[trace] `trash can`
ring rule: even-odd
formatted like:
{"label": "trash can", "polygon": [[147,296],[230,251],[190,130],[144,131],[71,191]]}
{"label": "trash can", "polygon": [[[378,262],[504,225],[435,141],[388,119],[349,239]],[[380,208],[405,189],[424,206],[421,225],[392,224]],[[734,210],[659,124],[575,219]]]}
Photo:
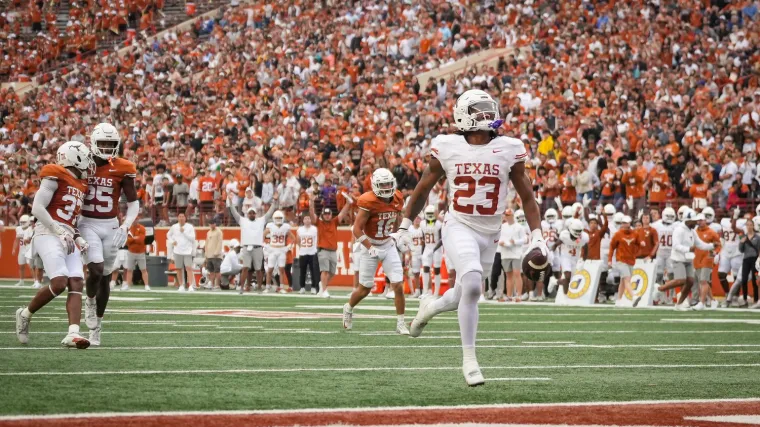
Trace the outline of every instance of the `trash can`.
{"label": "trash can", "polygon": [[168,267],[168,258],[161,256],[146,256],[146,266],[151,287],[159,286],[160,287],[168,287],[168,278],[165,272]]}

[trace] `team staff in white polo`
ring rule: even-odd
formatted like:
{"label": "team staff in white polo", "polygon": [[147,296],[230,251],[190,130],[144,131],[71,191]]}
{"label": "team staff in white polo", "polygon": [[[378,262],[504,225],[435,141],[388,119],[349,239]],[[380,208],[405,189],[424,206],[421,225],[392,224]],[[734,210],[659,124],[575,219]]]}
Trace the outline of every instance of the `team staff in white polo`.
{"label": "team staff in white polo", "polygon": [[185,286],[187,283],[187,290],[191,292],[195,291],[195,279],[193,271],[193,256],[196,245],[196,234],[193,225],[186,222],[186,218],[184,213],[179,213],[177,218],[179,222],[171,226],[167,236],[173,243],[173,257],[177,273],[178,285],[178,291],[185,292]]}
{"label": "team staff in white polo", "polygon": [[256,218],[256,210],[252,207],[247,210],[246,217],[242,217],[237,211],[230,197],[227,201],[227,206],[234,218],[241,228],[241,254],[243,267],[241,273],[241,277],[240,282],[241,286],[246,286],[250,278],[249,272],[251,268],[256,272],[257,286],[262,288],[263,284],[263,263],[264,255],[263,251],[264,235],[264,231],[266,224],[270,221],[273,214],[278,207],[279,194],[275,193],[272,198],[272,203],[264,217]]}

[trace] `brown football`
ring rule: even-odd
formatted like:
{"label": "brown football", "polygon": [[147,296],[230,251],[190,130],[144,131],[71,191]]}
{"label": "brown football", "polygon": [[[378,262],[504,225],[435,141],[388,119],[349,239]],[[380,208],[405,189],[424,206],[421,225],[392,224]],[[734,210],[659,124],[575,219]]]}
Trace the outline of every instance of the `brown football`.
{"label": "brown football", "polygon": [[536,282],[544,280],[544,276],[550,271],[550,264],[548,257],[543,254],[540,249],[535,248],[524,256],[522,262],[522,271],[529,280]]}

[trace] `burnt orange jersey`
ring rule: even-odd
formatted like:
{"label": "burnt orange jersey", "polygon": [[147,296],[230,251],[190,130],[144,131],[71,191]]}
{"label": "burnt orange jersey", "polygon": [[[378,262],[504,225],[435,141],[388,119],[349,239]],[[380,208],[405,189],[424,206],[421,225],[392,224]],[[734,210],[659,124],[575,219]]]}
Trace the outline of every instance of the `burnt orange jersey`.
{"label": "burnt orange jersey", "polygon": [[711,251],[702,250],[695,247],[694,253],[695,255],[694,262],[694,268],[712,268],[714,263],[714,254],[720,251],[720,247],[721,241],[719,236],[713,229],[706,225],[703,227],[697,227],[695,230],[698,237],[701,240],[705,243],[712,243],[715,245],[715,249]]}
{"label": "burnt orange jersey", "polygon": [[55,180],[58,186],[47,208],[48,212],[55,221],[75,229],[77,219],[81,210],[87,185],[85,180],[74,177],[71,172],[66,169],[62,166],[57,164],[49,164],[44,166],[40,172],[40,178]]}
{"label": "burnt orange jersey", "polygon": [[126,178],[130,178],[134,179],[136,175],[136,169],[135,164],[127,160],[120,158],[113,158],[109,163],[96,167],[96,173],[92,176],[88,177],[88,189],[82,210],[83,216],[91,218],[114,218],[118,217],[118,205],[121,195],[122,181]]}
{"label": "burnt orange jersey", "polygon": [[636,232],[640,241],[640,242],[644,242],[644,246],[639,246],[638,251],[637,258],[643,258],[650,257],[654,258],[654,254],[652,253],[655,248],[659,239],[658,232],[651,226],[643,227],[635,229],[635,233]]}
{"label": "burnt orange jersey", "polygon": [[371,191],[365,192],[358,200],[357,204],[359,209],[369,212],[369,218],[363,230],[367,237],[375,241],[386,241],[396,229],[400,217],[400,213],[403,207],[403,197],[398,189],[389,203],[380,199]]}

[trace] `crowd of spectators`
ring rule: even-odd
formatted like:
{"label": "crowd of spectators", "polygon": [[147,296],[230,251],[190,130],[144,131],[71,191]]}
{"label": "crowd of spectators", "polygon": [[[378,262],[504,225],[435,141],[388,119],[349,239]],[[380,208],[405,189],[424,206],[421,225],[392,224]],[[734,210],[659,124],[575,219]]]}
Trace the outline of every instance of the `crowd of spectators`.
{"label": "crowd of spectators", "polygon": [[[213,218],[230,223],[224,202],[230,194],[239,207],[266,208],[275,193],[288,213],[309,211],[309,193],[318,195],[318,208],[341,209],[347,198],[367,189],[372,168],[389,167],[405,193],[413,189],[426,163],[431,137],[452,131],[452,103],[468,88],[484,88],[500,101],[505,124],[498,132],[523,139],[532,154],[529,169],[544,208],[553,207],[557,197],[567,204],[588,196],[623,207],[629,198],[651,204],[693,197],[719,208],[754,204],[759,183],[757,163],[760,133],[760,30],[757,1],[675,0],[627,1],[564,1],[533,0],[441,1],[432,0],[376,1],[299,0],[290,2],[260,2],[221,9],[216,18],[150,42],[139,37],[127,54],[94,56],[44,87],[19,96],[11,90],[0,90],[0,157],[3,163],[2,204],[10,224],[15,222],[39,184],[36,172],[63,140],[82,139],[100,121],[111,121],[123,132],[124,156],[138,164],[138,187],[146,212],[166,224],[181,210],[197,223]],[[513,48],[493,66],[469,66],[464,74],[418,83],[418,74],[455,61],[480,49]],[[443,199],[443,186],[430,195],[434,205]]]}

